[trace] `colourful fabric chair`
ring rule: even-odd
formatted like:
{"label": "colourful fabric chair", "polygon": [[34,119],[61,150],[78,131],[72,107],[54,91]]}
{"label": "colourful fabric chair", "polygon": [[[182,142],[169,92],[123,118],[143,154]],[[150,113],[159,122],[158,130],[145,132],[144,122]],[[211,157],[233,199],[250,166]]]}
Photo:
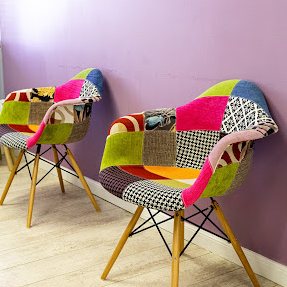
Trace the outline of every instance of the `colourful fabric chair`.
{"label": "colourful fabric chair", "polygon": [[[78,175],[86,191],[96,210],[100,210],[78,166],[71,152],[65,144],[73,143],[81,140],[87,133],[89,126],[92,107],[92,103],[100,100],[102,91],[103,77],[101,71],[97,69],[86,69],[80,73],[63,85],[56,87],[51,87],[37,88],[22,90],[10,93],[6,98],[0,117],[0,144],[6,147],[20,150],[19,155],[14,165],[0,201],[0,205],[2,205],[6,196],[23,155],[24,155],[28,169],[31,162],[27,162],[26,153],[30,153],[26,150],[37,144],[37,148],[32,177],[29,169],[32,182],[31,187],[27,223],[27,227],[30,227],[36,186],[37,182],[38,167],[40,156],[47,151],[40,153],[42,144],[52,145],[48,150],[52,148],[59,179],[62,192],[64,192],[64,187],[60,165],[68,156],[72,165],[70,165]],[[63,145],[66,150],[64,155],[57,149],[56,145]],[[59,160],[58,153],[63,157]]]}
{"label": "colourful fabric chair", "polygon": [[[234,190],[244,181],[252,161],[252,152],[253,141],[264,137],[278,131],[277,125],[271,117],[261,90],[253,83],[242,80],[228,80],[220,83],[212,87],[190,103],[177,108],[152,110],[123,117],[115,121],[110,128],[102,160],[100,175],[100,181],[104,188],[119,198],[137,205],[137,209],[102,275],[105,279],[129,236],[139,232],[138,228],[133,231],[143,209],[147,208],[155,225],[158,225],[149,209],[155,209],[159,211],[174,211],[174,228],[172,258],[172,286],[178,286],[179,270],[179,258],[199,230],[204,229],[203,225],[207,221],[214,223],[209,217],[214,209],[225,231],[216,226],[223,238],[232,243],[250,278],[255,286],[260,286],[240,246],[236,240],[218,204],[212,197],[226,195]],[[198,226],[198,230],[184,248],[183,221],[190,222]],[[184,209],[192,205],[198,210],[192,217],[198,214],[204,215],[204,220],[200,226],[184,217]],[[203,210],[199,209],[195,203],[198,199],[211,197],[211,208],[208,214]]]}

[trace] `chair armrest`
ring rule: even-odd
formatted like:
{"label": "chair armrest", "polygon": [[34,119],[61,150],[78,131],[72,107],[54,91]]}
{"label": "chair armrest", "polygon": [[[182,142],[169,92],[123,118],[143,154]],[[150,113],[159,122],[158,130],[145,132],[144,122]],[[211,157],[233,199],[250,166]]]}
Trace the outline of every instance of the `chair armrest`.
{"label": "chair armrest", "polygon": [[[64,100],[60,102],[54,104],[49,108],[44,117],[36,133],[32,136],[27,139],[27,148],[29,148],[35,145],[40,138],[43,132],[45,127],[48,123],[52,115],[58,107],[62,106],[73,105],[81,105],[85,104],[85,100],[83,103],[82,99],[78,98],[76,99],[68,100]],[[94,100],[97,101],[100,99],[98,98]]]}
{"label": "chair armrest", "polygon": [[[207,158],[197,179],[193,185],[183,191],[181,196],[184,203],[185,207],[187,207],[191,205],[199,199],[205,188],[209,182],[213,173],[215,172],[220,162],[221,158],[223,154],[232,144],[241,143],[247,143],[267,136],[278,131],[278,127],[275,122],[271,120],[267,120],[267,121],[254,126],[248,129],[229,134],[220,139],[214,147]],[[240,156],[240,160],[244,157],[246,150]]]}

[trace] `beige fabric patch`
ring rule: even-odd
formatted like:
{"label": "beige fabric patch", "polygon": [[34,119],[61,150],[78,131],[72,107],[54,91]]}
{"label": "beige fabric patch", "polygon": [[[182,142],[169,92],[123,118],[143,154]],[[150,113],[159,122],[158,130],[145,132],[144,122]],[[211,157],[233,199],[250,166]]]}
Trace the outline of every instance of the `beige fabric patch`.
{"label": "beige fabric patch", "polygon": [[48,110],[53,104],[52,102],[31,102],[30,104],[29,117],[28,124],[31,125],[40,125],[45,115]]}
{"label": "beige fabric patch", "polygon": [[70,135],[66,141],[65,144],[71,143],[79,141],[84,138],[87,133],[90,123],[90,117],[87,118],[81,122],[77,123],[74,123],[73,126],[72,130]]}
{"label": "beige fabric patch", "polygon": [[54,124],[69,123],[74,123],[74,106],[72,105],[66,105],[64,106],[58,106],[57,108],[51,116],[49,124],[50,123]]}
{"label": "beige fabric patch", "polygon": [[225,195],[231,193],[241,186],[243,184],[247,177],[250,171],[252,165],[253,159],[253,151],[254,150],[250,149],[246,152],[245,156],[239,164],[239,166],[234,178],[231,184],[224,194],[222,195]]}
{"label": "beige fabric patch", "polygon": [[143,159],[143,164],[151,166],[176,166],[176,133],[163,130],[159,131],[150,131],[144,132]]}

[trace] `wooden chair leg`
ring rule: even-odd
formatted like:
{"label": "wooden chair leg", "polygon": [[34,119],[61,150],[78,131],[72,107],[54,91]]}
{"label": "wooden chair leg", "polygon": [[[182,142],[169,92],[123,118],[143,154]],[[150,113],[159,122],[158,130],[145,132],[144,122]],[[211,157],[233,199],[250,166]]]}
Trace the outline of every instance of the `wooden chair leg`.
{"label": "wooden chair leg", "polygon": [[75,160],[70,150],[68,149],[67,148],[66,153],[67,153],[72,164],[78,176],[90,199],[96,210],[96,211],[100,211],[100,209],[89,187],[84,177]]}
{"label": "wooden chair leg", "polygon": [[[57,167],[57,172],[60,185],[62,193],[65,193],[64,185],[62,176],[61,169],[60,167]],[[53,146],[52,144],[52,149],[53,151],[55,164],[59,162],[59,160],[57,151],[54,144]]]}
{"label": "wooden chair leg", "polygon": [[28,229],[31,225],[31,221],[32,217],[33,208],[35,193],[36,186],[37,180],[38,169],[39,163],[39,159],[40,157],[38,152],[37,151],[34,163],[32,178],[30,194],[30,198],[29,203],[27,221],[27,225]]}
{"label": "wooden chair leg", "polygon": [[[183,250],[184,246],[184,220],[181,220],[180,227],[180,233],[181,231],[180,238],[180,253]],[[180,210],[179,212],[180,216],[184,218],[184,210]]]}
{"label": "wooden chair leg", "polygon": [[178,287],[179,277],[179,263],[181,248],[183,239],[181,238],[183,234],[183,231],[181,230],[183,226],[181,219],[182,211],[176,211],[174,215],[174,228],[173,237],[172,258],[172,266],[171,283],[171,287]]}
{"label": "wooden chair leg", "polygon": [[4,190],[0,201],[0,205],[2,205],[4,201],[9,189],[14,178],[16,172],[20,163],[25,150],[23,150],[25,149],[21,150],[15,163],[13,167],[8,180]]}
{"label": "wooden chair leg", "polygon": [[225,232],[230,240],[232,245],[243,265],[248,275],[252,282],[255,287],[260,287],[260,285],[248,261],[241,247],[235,237],[221,209],[216,201],[213,201],[212,204],[223,228]]}
{"label": "wooden chair leg", "polygon": [[2,160],[2,154],[1,145],[0,148],[0,160]]}
{"label": "wooden chair leg", "polygon": [[137,222],[144,208],[145,207],[139,206],[138,207],[122,236],[119,242],[110,259],[103,273],[102,274],[101,279],[105,279],[109,273],[112,267],[120,253],[126,242],[129,236]]}
{"label": "wooden chair leg", "polygon": [[13,164],[14,165],[16,161],[15,153],[14,149],[10,148],[9,149],[10,154]]}
{"label": "wooden chair leg", "polygon": [[5,156],[7,163],[9,171],[12,171],[13,167],[13,162],[11,156],[10,151],[8,147],[5,146],[3,147]]}

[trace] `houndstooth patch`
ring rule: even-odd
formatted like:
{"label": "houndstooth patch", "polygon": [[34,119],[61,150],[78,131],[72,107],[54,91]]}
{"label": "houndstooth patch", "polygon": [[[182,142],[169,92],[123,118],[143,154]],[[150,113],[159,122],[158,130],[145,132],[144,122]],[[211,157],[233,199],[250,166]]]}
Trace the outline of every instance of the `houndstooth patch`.
{"label": "houndstooth patch", "polygon": [[87,80],[85,80],[80,93],[80,98],[83,102],[87,103],[97,101],[99,101],[101,98],[97,89],[94,84]]}
{"label": "houndstooth patch", "polygon": [[181,194],[184,189],[174,188],[162,185],[158,183],[152,181],[146,180],[138,181],[131,184],[126,188],[123,194],[123,198],[124,200],[135,204],[144,207],[158,210],[173,211],[184,209],[184,205],[181,198]]}
{"label": "houndstooth patch", "polygon": [[201,169],[206,159],[213,148],[220,138],[220,131],[202,131],[196,130],[194,131],[177,131],[176,134],[177,148],[176,165],[177,167],[188,168]]}
{"label": "houndstooth patch", "polygon": [[100,182],[104,188],[116,196],[122,199],[122,195],[125,188],[132,183],[136,181],[142,180],[142,178],[127,173],[116,166],[112,166],[107,168],[106,168],[100,172],[99,179]]}
{"label": "houndstooth patch", "polygon": [[0,138],[0,144],[7,147],[15,149],[27,149],[27,147],[26,142],[29,137],[19,132],[10,132],[12,133],[7,133]]}
{"label": "houndstooth patch", "polygon": [[230,133],[239,131],[244,130],[252,126],[254,126],[261,122],[263,122],[270,119],[267,113],[259,106],[255,103],[247,99],[242,98],[238,97],[234,97],[230,96],[225,111],[221,127],[221,131],[226,133]]}

